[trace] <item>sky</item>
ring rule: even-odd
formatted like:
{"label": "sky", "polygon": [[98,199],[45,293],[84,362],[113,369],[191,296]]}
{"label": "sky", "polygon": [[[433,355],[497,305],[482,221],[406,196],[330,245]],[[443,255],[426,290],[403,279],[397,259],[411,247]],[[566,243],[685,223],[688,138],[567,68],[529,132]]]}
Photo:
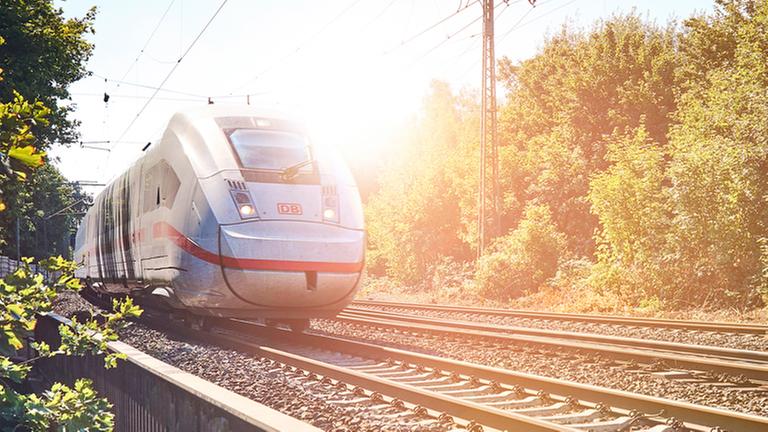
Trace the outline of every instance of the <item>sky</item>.
{"label": "sky", "polygon": [[[67,17],[83,16],[90,7],[96,6],[95,34],[87,37],[96,47],[86,67],[93,74],[69,87],[76,109],[72,117],[81,122],[80,133],[85,147],[56,148],[51,151],[64,175],[72,181],[108,182],[141,156],[143,145],[158,138],[175,112],[208,103],[208,97],[215,104],[247,104],[287,111],[308,122],[314,139],[338,147],[351,163],[372,153],[373,147],[386,145],[385,137],[418,111],[433,79],[448,82],[454,90],[481,86],[481,4],[469,0],[228,0],[203,32],[204,28],[223,2],[219,0],[101,0],[55,0]],[[525,0],[498,1],[496,9],[496,55],[519,61],[533,56],[548,37],[565,23],[581,27],[589,27],[597,20],[633,10],[662,25],[671,19],[683,19],[695,12],[712,11],[712,0],[538,0],[534,8]],[[161,91],[149,99],[166,78]],[[105,92],[111,96],[107,104],[102,100]],[[88,187],[89,192],[98,193],[99,187]],[[88,147],[110,148],[109,152]]]}

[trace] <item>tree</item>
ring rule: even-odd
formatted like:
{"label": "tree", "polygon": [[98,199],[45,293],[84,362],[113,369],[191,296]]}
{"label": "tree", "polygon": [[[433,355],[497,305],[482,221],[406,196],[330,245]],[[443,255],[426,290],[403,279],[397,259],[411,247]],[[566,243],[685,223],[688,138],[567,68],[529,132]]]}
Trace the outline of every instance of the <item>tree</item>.
{"label": "tree", "polygon": [[[679,271],[677,283],[701,303],[709,300],[745,306],[759,304],[759,294],[768,295],[764,243],[768,235],[768,125],[765,120],[768,116],[768,63],[768,0],[717,0],[715,14],[689,19],[686,23],[687,31],[683,46],[687,67],[683,71],[693,79],[681,100],[681,106],[676,116],[679,122],[671,131],[670,191],[675,216],[671,238],[675,264]],[[718,47],[717,53],[707,47]]]}
{"label": "tree", "polygon": [[55,143],[70,144],[77,140],[76,122],[66,117],[73,110],[73,106],[64,102],[69,98],[68,85],[88,75],[85,65],[93,50],[93,46],[83,35],[94,32],[95,7],[89,10],[83,18],[65,19],[62,8],[55,8],[52,0],[5,0],[0,5],[0,35],[6,42],[0,46],[0,67],[5,68],[5,80],[0,83],[0,101],[13,100],[15,92],[30,100],[37,100],[50,109],[47,124],[32,125],[32,131],[38,138],[37,149],[44,150]]}
{"label": "tree", "polygon": [[[38,167],[43,164],[43,158],[45,154],[32,145],[35,138],[32,132],[32,127],[37,124],[45,124],[47,121],[46,117],[50,111],[40,102],[30,103],[16,92],[13,101],[5,103],[0,103],[0,211],[6,210],[8,204],[4,201],[8,198],[4,189],[15,182],[26,180],[29,169]],[[3,70],[0,68],[0,83],[3,78]],[[0,46],[4,42],[0,36]]]}
{"label": "tree", "polygon": [[613,163],[608,169],[594,176],[590,183],[589,198],[592,204],[592,211],[600,220],[601,230],[598,236],[597,263],[592,271],[592,284],[599,290],[618,297],[627,302],[637,304],[642,298],[665,297],[665,290],[670,287],[664,275],[669,270],[665,262],[668,253],[667,238],[671,226],[668,195],[665,185],[665,154],[662,146],[654,141],[644,128],[640,127],[631,135],[614,137],[614,142],[608,145],[607,159]]}
{"label": "tree", "polygon": [[685,58],[677,72],[684,79],[679,91],[679,107],[673,117],[676,122],[670,129],[667,147],[662,147],[644,131],[620,145],[611,155],[615,164],[592,180],[590,195],[594,210],[602,222],[600,262],[593,273],[594,284],[624,293],[632,301],[653,296],[673,307],[688,305],[718,305],[753,306],[763,304],[768,292],[766,245],[768,234],[768,112],[768,64],[768,1],[719,0],[713,15],[695,17],[686,21],[680,54]]}
{"label": "tree", "polygon": [[[93,46],[83,35],[93,32],[95,9],[91,9],[84,18],[64,19],[62,9],[54,8],[52,0],[10,0],[0,6],[0,101],[7,101],[0,110],[0,141],[4,147],[0,149],[0,207],[8,206],[10,211],[0,213],[0,253],[15,255],[15,226],[19,223],[24,254],[42,258],[54,252],[65,254],[70,229],[80,219],[75,215],[83,209],[78,208],[57,220],[55,224],[44,222],[44,218],[59,209],[83,198],[82,192],[68,185],[53,165],[34,173],[23,168],[41,165],[47,148],[54,144],[69,145],[77,140],[76,123],[66,117],[73,109],[71,104],[67,104],[69,84],[86,76],[85,63],[92,53]],[[29,145],[32,135],[36,139],[34,147]],[[19,141],[10,141],[11,134]],[[21,183],[15,180],[30,180]]]}
{"label": "tree", "polygon": [[26,180],[15,185],[19,204],[0,215],[0,238],[7,238],[7,244],[0,247],[0,254],[13,257],[16,252],[15,222],[20,221],[20,255],[42,259],[53,254],[69,256],[70,236],[76,229],[80,219],[91,202],[91,198],[83,193],[78,186],[67,181],[53,164],[45,164],[29,173]]}
{"label": "tree", "polygon": [[[12,274],[0,280],[0,327],[0,426],[5,430],[80,430],[111,431],[114,425],[109,403],[94,392],[90,381],[81,379],[72,388],[57,382],[39,395],[21,390],[36,359],[58,355],[104,354],[106,367],[114,367],[119,356],[108,352],[106,343],[116,339],[118,330],[126,325],[125,318],[138,316],[142,311],[129,300],[114,303],[112,313],[101,313],[84,322],[73,319],[71,326],[62,325],[59,330],[62,340],[59,347],[51,347],[42,341],[31,343],[39,356],[22,362],[11,361],[11,355],[25,346],[24,339],[35,327],[38,314],[52,311],[52,302],[60,292],[80,290],[80,283],[73,275],[76,264],[59,257],[40,261],[38,266],[57,275],[50,284],[42,274],[35,273],[30,266],[32,259],[25,258],[22,265]],[[45,153],[39,149],[47,144],[37,139],[35,131],[49,137],[65,136],[67,124],[55,116],[65,111],[51,111],[40,101],[30,103],[14,89],[11,102],[0,103],[0,187],[0,214],[22,214],[41,211],[28,204],[38,199],[42,207],[61,204],[72,192],[45,190],[61,186],[63,180],[54,168],[43,168]],[[66,79],[75,79],[77,72],[69,75],[65,65],[81,68],[82,52],[90,50],[89,46],[78,44],[84,27],[75,20],[61,27],[61,12],[54,13],[50,2],[19,2],[0,5],[0,34],[8,34],[17,45],[21,40],[31,43],[30,47],[16,45],[15,50],[30,48],[33,56],[37,56],[37,67],[32,67],[33,57],[25,58],[22,53],[3,48],[4,39],[0,36],[0,64],[12,64],[14,68],[12,85],[18,85],[36,97],[53,99],[66,93]],[[26,189],[18,187],[19,181],[27,180],[33,170],[41,174],[25,184]],[[43,87],[48,93],[38,94],[35,87]],[[73,52],[67,52],[73,42],[78,47]],[[8,187],[14,191],[8,201]],[[6,82],[1,91],[9,90]],[[48,116],[53,116],[53,124],[48,121]]]}
{"label": "tree", "polygon": [[441,256],[464,257],[468,254],[467,246],[459,239],[459,205],[457,196],[452,188],[454,174],[448,168],[447,160],[455,156],[459,145],[458,127],[462,120],[455,98],[446,84],[434,81],[431,93],[425,101],[425,113],[423,117],[414,121],[406,137],[403,149],[389,165],[386,174],[382,177],[380,190],[369,201],[366,211],[369,239],[369,269],[374,272],[385,273],[403,282],[412,283],[418,282],[431,264],[436,262]]}
{"label": "tree", "polygon": [[659,26],[644,22],[637,14],[617,16],[597,24],[587,32],[566,26],[547,41],[537,55],[516,65],[504,57],[500,62],[500,80],[508,87],[507,102],[503,107],[500,119],[501,172],[517,172],[508,183],[502,182],[506,194],[515,197],[506,199],[502,223],[506,229],[515,227],[526,202],[534,201],[548,204],[559,229],[567,235],[570,249],[580,255],[591,256],[593,252],[593,235],[598,226],[598,220],[591,214],[587,197],[590,176],[608,167],[612,163],[605,158],[609,141],[614,132],[628,133],[642,124],[655,142],[665,144],[672,114],[675,109],[676,68],[679,63],[676,47],[677,33],[674,24]]}

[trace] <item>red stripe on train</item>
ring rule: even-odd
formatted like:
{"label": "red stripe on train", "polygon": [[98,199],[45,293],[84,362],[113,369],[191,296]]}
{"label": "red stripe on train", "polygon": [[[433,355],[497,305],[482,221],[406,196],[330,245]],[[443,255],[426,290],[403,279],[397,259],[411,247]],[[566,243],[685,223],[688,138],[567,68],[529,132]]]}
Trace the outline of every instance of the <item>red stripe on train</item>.
{"label": "red stripe on train", "polygon": [[176,244],[179,248],[204,261],[214,264],[221,264],[225,267],[237,269],[250,270],[295,271],[310,271],[344,273],[353,273],[360,272],[363,267],[363,262],[349,263],[302,261],[270,260],[230,257],[219,255],[206,250],[178,231],[171,225],[165,222],[156,222],[153,227],[153,234],[155,238],[165,237]]}

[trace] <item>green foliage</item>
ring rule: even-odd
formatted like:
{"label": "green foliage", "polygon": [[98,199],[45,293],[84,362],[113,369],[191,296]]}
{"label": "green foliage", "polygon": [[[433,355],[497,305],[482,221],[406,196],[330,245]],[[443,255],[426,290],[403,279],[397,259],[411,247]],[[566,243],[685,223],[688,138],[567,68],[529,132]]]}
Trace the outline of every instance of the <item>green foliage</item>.
{"label": "green foliage", "polygon": [[502,224],[507,228],[515,226],[526,202],[533,201],[548,204],[559,229],[567,235],[570,250],[579,255],[591,255],[593,251],[593,236],[599,222],[590,212],[590,204],[587,199],[590,177],[612,164],[605,156],[613,133],[626,134],[643,124],[652,141],[665,144],[671,115],[675,111],[676,67],[681,63],[675,46],[678,38],[674,24],[659,26],[645,22],[636,13],[625,16],[617,16],[598,23],[588,31],[565,27],[549,39],[537,55],[516,66],[504,57],[500,62],[500,77],[509,90],[507,104],[503,106],[499,125],[501,145],[511,147],[510,151],[500,151],[502,172],[513,174],[501,180],[506,199]]}
{"label": "green foliage", "polygon": [[7,0],[0,3],[0,35],[6,42],[0,46],[0,67],[4,69],[5,82],[0,82],[0,101],[12,100],[16,92],[31,100],[37,100],[50,108],[49,125],[32,125],[32,132],[40,139],[36,148],[44,150],[54,143],[71,144],[77,140],[76,123],[66,117],[73,110],[73,106],[65,101],[69,98],[68,86],[87,75],[86,64],[93,51],[93,44],[86,40],[84,36],[94,31],[95,7],[82,18],[65,18],[61,8],[55,8],[53,0]]}
{"label": "green foliage", "polygon": [[432,93],[425,103],[426,116],[414,125],[403,150],[382,179],[380,192],[371,198],[366,209],[369,239],[369,270],[375,273],[384,273],[402,282],[416,283],[424,276],[428,267],[442,256],[465,257],[469,252],[457,233],[459,214],[458,196],[452,190],[453,176],[447,163],[448,158],[454,157],[457,148],[459,132],[456,127],[461,121],[460,106],[445,84],[434,82]]}
{"label": "green foliage", "polygon": [[768,236],[768,122],[768,63],[768,1],[720,0],[714,17],[689,20],[688,55],[700,55],[699,47],[704,43],[730,47],[716,57],[690,58],[691,69],[707,72],[696,75],[700,78],[681,99],[681,108],[677,115],[679,123],[671,133],[671,159],[668,172],[674,215],[674,229],[670,237],[671,247],[675,253],[673,262],[680,272],[678,283],[685,281],[689,292],[696,292],[698,301],[715,300],[744,305],[757,301],[757,294],[766,290],[765,264],[762,260],[761,240]]}
{"label": "green foliage", "polygon": [[110,405],[106,400],[97,396],[89,380],[78,380],[73,388],[57,383],[40,395],[22,393],[11,383],[22,384],[31,370],[31,364],[38,359],[62,355],[80,355],[91,354],[104,355],[105,367],[115,367],[121,355],[109,352],[107,342],[117,340],[117,332],[128,324],[125,319],[138,316],[143,312],[128,299],[114,302],[112,313],[100,312],[82,323],[73,318],[71,325],[62,325],[59,329],[62,344],[54,349],[44,342],[33,342],[32,346],[38,353],[38,357],[17,364],[9,358],[12,353],[23,348],[25,337],[35,328],[37,316],[51,311],[53,301],[58,293],[65,291],[78,291],[81,287],[79,280],[72,276],[77,265],[58,256],[38,262],[39,267],[57,276],[51,284],[47,282],[42,274],[34,273],[30,267],[31,259],[24,259],[23,264],[12,274],[0,280],[0,302],[4,308],[0,320],[3,330],[0,341],[0,396],[0,423],[36,431],[59,430],[112,430],[113,415],[109,412]]}
{"label": "green foliage", "polygon": [[105,398],[100,398],[92,386],[92,381],[85,379],[78,379],[73,388],[60,383],[54,384],[40,396],[31,395],[26,399],[23,409],[25,414],[24,425],[31,430],[38,431],[46,431],[54,427],[58,430],[65,431],[71,430],[78,431],[111,431],[114,427],[113,416],[110,412],[111,406]]}
{"label": "green foliage", "polygon": [[48,223],[44,217],[84,197],[78,188],[70,186],[54,167],[47,166],[41,170],[33,170],[43,164],[44,150],[54,143],[67,144],[76,141],[75,123],[66,117],[73,107],[63,101],[69,98],[68,85],[86,75],[85,62],[90,57],[93,46],[83,36],[93,31],[92,24],[96,12],[92,9],[81,19],[64,19],[62,10],[54,8],[52,0],[12,0],[0,4],[0,254],[12,255],[16,248],[15,236],[11,235],[18,220],[21,233],[23,254],[41,259],[54,253],[66,254],[70,229],[77,223],[82,206]]}
{"label": "green foliage", "polygon": [[599,218],[602,228],[599,236],[598,259],[600,263],[594,270],[593,281],[594,285],[630,301],[656,294],[655,290],[661,287],[658,275],[664,266],[662,249],[670,222],[667,196],[664,189],[664,153],[660,145],[653,142],[644,128],[640,128],[631,136],[615,137],[616,141],[608,146],[608,159],[613,163],[610,168],[594,177],[591,182],[589,199],[592,203],[592,210]]}
{"label": "green foliage", "polygon": [[[501,232],[515,229],[520,223],[529,204],[544,204],[550,208],[556,229],[565,234],[569,251],[577,255],[590,256],[594,253],[594,234],[598,227],[598,219],[590,212],[591,204],[588,198],[590,178],[612,164],[605,156],[613,135],[624,136],[642,125],[651,139],[665,145],[671,114],[675,109],[676,68],[679,63],[676,27],[672,24],[662,27],[644,22],[636,15],[614,17],[587,31],[567,27],[549,39],[536,56],[517,65],[504,58],[500,63],[500,77],[509,90],[499,118],[500,187],[502,192]],[[477,244],[477,206],[479,143],[479,111],[476,97],[472,95],[452,95],[445,85],[436,84],[425,105],[424,113],[404,140],[407,144],[385,171],[379,192],[370,199],[366,213],[370,238],[369,269],[407,283],[416,283],[426,275],[426,270],[441,257],[448,256],[460,261],[471,259]]]}
{"label": "green foliage", "polygon": [[[98,319],[92,314],[88,321],[81,323],[73,316],[70,325],[62,325],[59,330],[62,340],[59,352],[68,355],[80,355],[85,353],[96,354],[105,354],[104,360],[106,369],[117,366],[117,360],[126,357],[121,354],[109,353],[106,342],[118,340],[118,331],[128,325],[126,319],[140,316],[142,311],[139,307],[133,304],[131,298],[126,298],[122,301],[113,300],[113,313],[99,312]],[[96,338],[91,336],[98,333]]]}
{"label": "green foliage", "polygon": [[[40,102],[30,103],[19,94],[15,92],[13,101],[6,103],[0,103],[0,211],[5,210],[4,193],[3,189],[10,180],[26,180],[29,169],[38,167],[43,164],[44,153],[37,150],[33,145],[35,137],[32,133],[32,125],[39,124],[46,124],[46,116],[50,113]],[[3,78],[0,74],[0,82]]]}
{"label": "green foliage", "polygon": [[648,303],[649,299],[668,305],[732,305],[742,307],[760,305],[767,286],[764,240],[768,235],[768,153],[768,65],[768,1],[720,0],[714,15],[688,19],[681,51],[686,60],[677,72],[686,79],[680,91],[679,107],[668,137],[669,144],[663,148],[642,130],[634,138],[620,142],[611,154],[612,167],[593,178],[590,199],[602,225],[599,261],[593,272],[591,283],[617,294],[632,304]]}
{"label": "green foliage", "polygon": [[[78,204],[85,197],[78,187],[71,186],[52,164],[43,165],[44,152],[37,150],[38,142],[32,132],[33,128],[48,125],[47,117],[51,112],[40,102],[30,103],[16,92],[13,102],[0,104],[0,254],[12,255],[16,248],[14,232],[17,219],[20,225],[22,253],[39,258],[50,255],[52,250],[64,254],[68,252],[69,234],[76,226],[79,219],[78,212],[83,212],[89,203],[88,199]],[[74,205],[70,211],[49,221],[44,217],[70,205]]]}
{"label": "green foliage", "polygon": [[[557,292],[583,297],[579,309],[619,310],[629,307],[649,313],[684,306],[755,307],[768,302],[768,35],[768,0],[715,0],[715,12],[662,26],[643,21],[637,14],[613,17],[586,30],[566,26],[547,40],[536,56],[515,65],[506,58],[499,62],[499,77],[508,90],[499,118],[500,183],[502,194],[501,228],[514,231],[498,240],[493,249],[477,263],[476,279],[480,295],[500,300],[539,291],[534,297],[548,305]],[[412,284],[429,277],[429,269],[445,256],[468,262],[476,245],[478,139],[479,129],[476,98],[451,95],[447,88],[437,86],[407,139],[407,151],[394,163],[367,207],[373,269]],[[555,270],[558,260],[577,264]],[[548,221],[534,230],[534,221]],[[540,215],[528,214],[538,207]]]}
{"label": "green foliage", "polygon": [[565,236],[557,230],[552,220],[551,211],[544,205],[529,205],[525,210],[523,218],[517,228],[508,235],[497,238],[489,252],[480,258],[477,263],[476,279],[479,292],[485,298],[506,300],[536,291],[545,281],[555,275],[560,261],[565,251]]}
{"label": "green foliage", "polygon": [[[16,252],[16,244],[15,229],[17,216],[20,223],[20,234],[21,254],[39,259],[55,254],[68,255],[70,245],[70,235],[75,231],[81,217],[91,203],[91,198],[86,196],[78,186],[71,185],[53,164],[46,164],[31,171],[25,182],[15,182],[9,185],[8,189],[12,196],[8,199],[9,208],[6,212],[0,213],[0,239],[6,239],[6,245],[0,245],[0,254],[13,257]],[[51,216],[58,211],[57,215]]]}
{"label": "green foliage", "polygon": [[[0,189],[0,246],[5,242],[10,219],[23,220],[26,227],[32,224],[29,212],[40,218],[53,211],[45,204],[60,205],[62,200],[74,204],[73,189],[64,187],[65,181],[54,167],[43,166],[44,149],[54,140],[63,143],[72,142],[76,136],[73,123],[65,117],[72,107],[57,102],[68,97],[67,85],[85,76],[84,62],[90,55],[93,46],[83,39],[83,33],[92,31],[93,9],[82,19],[64,19],[61,9],[55,10],[51,0],[16,0],[0,4],[0,64],[5,75],[0,77],[0,101],[12,100],[0,105]],[[62,291],[78,291],[81,285],[73,275],[76,265],[59,256],[38,262],[40,267],[57,276],[50,284],[43,274],[33,273],[30,267],[31,258],[26,258],[14,273],[0,280],[0,327],[0,427],[4,430],[60,431],[77,430],[111,431],[114,427],[109,401],[99,397],[88,380],[77,380],[73,388],[57,383],[40,395],[24,393],[20,390],[32,369],[30,364],[40,358],[65,355],[104,354],[106,367],[114,367],[120,356],[109,352],[106,342],[117,339],[117,331],[125,325],[125,319],[139,315],[142,311],[129,300],[114,303],[112,313],[100,313],[81,323],[73,318],[72,325],[59,327],[62,344],[54,349],[44,342],[32,342],[39,356],[18,364],[9,358],[24,346],[25,338],[34,330],[38,315],[51,311],[53,298]],[[31,181],[20,187],[18,180],[26,180],[30,171],[34,173]],[[70,224],[59,224],[67,233]],[[36,100],[31,104],[22,95]]]}

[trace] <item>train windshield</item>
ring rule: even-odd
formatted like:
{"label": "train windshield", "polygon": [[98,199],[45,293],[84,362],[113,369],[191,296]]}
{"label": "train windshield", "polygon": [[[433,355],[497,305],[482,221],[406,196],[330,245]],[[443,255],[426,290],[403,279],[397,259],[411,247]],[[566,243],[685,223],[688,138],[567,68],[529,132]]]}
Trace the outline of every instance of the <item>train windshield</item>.
{"label": "train windshield", "polygon": [[[309,143],[303,135],[291,132],[256,129],[235,129],[229,133],[229,138],[244,168],[272,170],[282,170],[288,167],[300,164],[311,158]],[[311,171],[311,167],[303,168]]]}

